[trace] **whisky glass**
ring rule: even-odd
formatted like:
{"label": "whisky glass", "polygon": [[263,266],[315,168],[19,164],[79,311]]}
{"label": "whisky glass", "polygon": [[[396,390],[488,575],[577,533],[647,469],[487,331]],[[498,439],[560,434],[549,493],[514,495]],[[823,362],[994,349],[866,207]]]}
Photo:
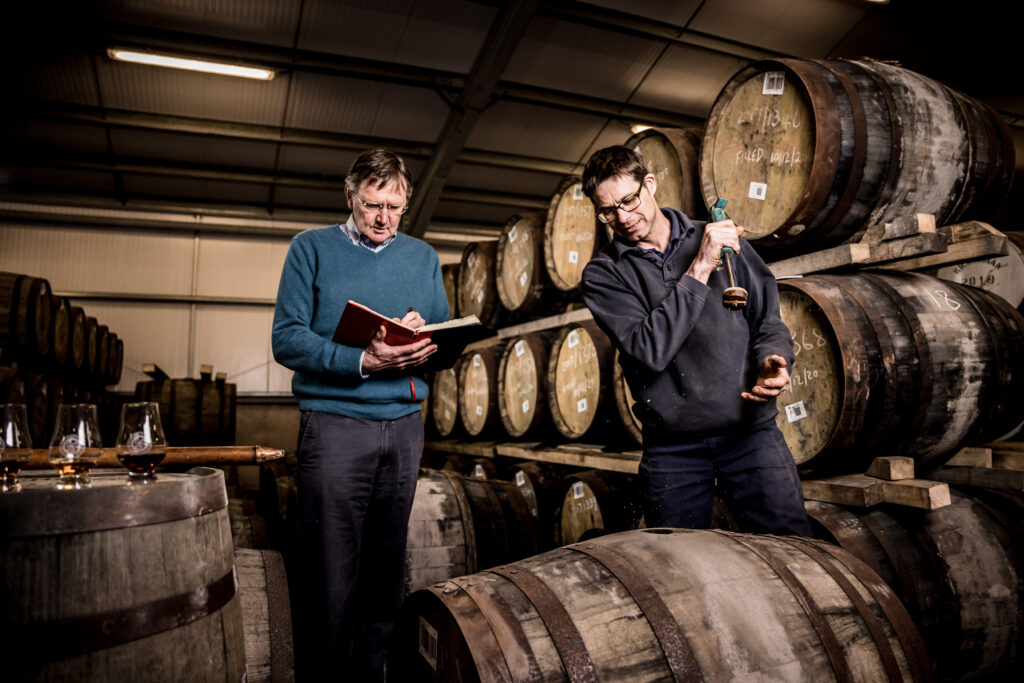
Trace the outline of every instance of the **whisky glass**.
{"label": "whisky glass", "polygon": [[62,404],[58,408],[55,424],[48,451],[49,463],[60,475],[59,487],[64,488],[82,488],[90,485],[89,473],[95,466],[101,454],[102,444],[98,422],[96,404]]}
{"label": "whisky glass", "polygon": [[117,458],[128,470],[130,483],[148,483],[156,479],[155,470],[166,454],[167,444],[161,424],[158,404],[153,402],[126,403],[122,408],[120,426],[115,447]]}
{"label": "whisky glass", "polygon": [[25,404],[5,404],[0,407],[2,411],[2,418],[0,440],[0,491],[15,491],[20,490],[20,484],[18,480],[18,474],[30,458],[32,446],[28,424],[27,411]]}

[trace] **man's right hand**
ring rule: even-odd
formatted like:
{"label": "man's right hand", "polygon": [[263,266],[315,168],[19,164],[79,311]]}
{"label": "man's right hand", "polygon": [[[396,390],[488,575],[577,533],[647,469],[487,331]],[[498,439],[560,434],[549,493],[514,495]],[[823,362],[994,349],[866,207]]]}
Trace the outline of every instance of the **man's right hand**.
{"label": "man's right hand", "polygon": [[437,345],[432,343],[429,338],[417,341],[411,344],[393,346],[385,343],[386,328],[382,325],[366,350],[364,355],[361,369],[363,374],[369,375],[378,373],[396,371],[414,367],[422,363],[437,350]]}

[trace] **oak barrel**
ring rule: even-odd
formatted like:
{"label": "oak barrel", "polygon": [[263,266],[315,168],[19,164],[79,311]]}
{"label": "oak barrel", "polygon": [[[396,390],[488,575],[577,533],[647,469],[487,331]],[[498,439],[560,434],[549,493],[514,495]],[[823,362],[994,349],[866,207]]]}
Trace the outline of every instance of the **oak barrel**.
{"label": "oak barrel", "polygon": [[407,594],[433,583],[532,555],[538,550],[534,521],[523,496],[515,485],[507,481],[476,479],[445,471],[421,469],[419,475],[409,523],[406,557],[405,590]]}
{"label": "oak barrel", "polygon": [[52,318],[50,326],[51,339],[50,344],[50,361],[57,366],[67,365],[73,342],[72,338],[74,331],[72,327],[71,305],[69,297],[53,297],[51,314]]}
{"label": "oak barrel", "polygon": [[454,319],[458,317],[457,296],[457,285],[458,279],[459,263],[449,263],[441,265],[442,280],[449,307],[449,318]]}
{"label": "oak barrel", "polygon": [[1004,232],[1007,242],[1007,255],[996,256],[947,265],[929,272],[936,277],[984,289],[1001,297],[1020,311],[1024,312],[1024,244],[1024,232],[1020,231]]}
{"label": "oak barrel", "polygon": [[581,471],[565,477],[560,488],[564,493],[557,513],[560,544],[569,544],[610,533],[640,528],[643,515],[638,487],[634,476],[595,469]]}
{"label": "oak barrel", "polygon": [[497,241],[480,241],[469,243],[464,247],[457,275],[457,306],[460,317],[476,315],[484,327],[496,329],[502,324],[507,313],[502,307],[497,291],[495,264],[497,256]]}
{"label": "oak barrel", "polygon": [[557,518],[564,496],[562,481],[566,475],[575,471],[579,468],[561,467],[542,462],[526,460],[511,468],[511,481],[519,488],[536,523],[539,550],[546,550],[558,545],[557,541],[562,536],[556,530]]}
{"label": "oak barrel", "polygon": [[543,254],[543,217],[537,214],[525,213],[511,216],[501,231],[497,246],[495,266],[497,294],[501,303],[507,310],[525,314],[554,310],[557,301],[552,301],[551,293],[553,289],[548,283]]}
{"label": "oak barrel", "polygon": [[4,665],[12,680],[183,681],[220,681],[236,683],[246,674],[242,621],[222,470],[196,467],[187,474],[160,474],[156,481],[144,486],[125,486],[125,471],[93,471],[91,487],[70,492],[57,489],[52,473],[23,473],[21,493],[0,497],[0,540],[3,641],[13,654]]}
{"label": "oak barrel", "polygon": [[98,367],[99,349],[98,322],[96,318],[91,316],[86,316],[85,321],[85,356],[83,366],[83,372],[86,377],[90,378],[95,377]]}
{"label": "oak barrel", "polygon": [[700,136],[686,129],[652,127],[630,136],[623,144],[641,154],[645,161],[648,171],[657,178],[657,199],[659,206],[676,208],[691,218],[702,220],[707,219],[707,210],[701,194],[698,171]]}
{"label": "oak barrel", "polygon": [[635,402],[619,361],[619,350],[615,349],[615,358],[612,369],[613,375],[612,382],[615,407],[624,430],[624,436],[634,445],[642,445],[642,424],[633,411],[633,406]]}
{"label": "oak barrel", "polygon": [[470,437],[493,436],[501,430],[501,421],[498,408],[498,367],[502,346],[496,343],[488,346],[465,351],[461,357],[458,373],[458,414],[463,429]]}
{"label": "oak barrel", "polygon": [[281,553],[273,550],[234,548],[234,554],[241,608],[246,659],[246,683],[289,683],[294,680],[294,646],[289,594],[285,564]]}
{"label": "oak barrel", "polygon": [[593,206],[589,199],[583,194],[581,177],[569,175],[562,178],[551,199],[545,221],[543,241],[544,264],[548,278],[557,289],[563,292],[575,292],[580,285],[583,267],[597,252],[603,244],[604,230],[599,232]]}
{"label": "oak barrel", "polygon": [[498,365],[498,409],[504,431],[512,438],[527,437],[537,439],[552,436],[554,430],[547,399],[547,372],[549,360],[549,349],[553,335],[549,332],[537,332],[509,338],[504,347]]}
{"label": "oak barrel", "polygon": [[701,148],[700,173],[705,204],[710,205],[720,197],[728,199],[729,217],[746,228],[745,237],[758,245],[806,251],[846,242],[866,227],[917,213],[932,213],[939,225],[972,218],[989,219],[1005,198],[1014,166],[1014,151],[1004,122],[988,107],[914,71],[875,61],[778,59],[757,61],[736,72],[719,94],[709,114]]}
{"label": "oak barrel", "polygon": [[430,394],[428,399],[431,404],[429,416],[434,431],[440,438],[447,438],[457,436],[461,429],[461,422],[459,418],[458,377],[457,373],[459,366],[458,362],[451,368],[436,371],[431,378]]}
{"label": "oak barrel", "polygon": [[104,384],[109,370],[109,346],[111,339],[111,333],[108,325],[102,324],[97,324],[97,356],[96,365],[93,373],[92,378],[97,384]]}
{"label": "oak barrel", "polygon": [[71,343],[70,351],[68,355],[67,364],[72,371],[81,371],[86,362],[87,342],[87,335],[86,316],[82,307],[72,305],[70,309]]}
{"label": "oak barrel", "polygon": [[913,457],[921,471],[943,463],[964,445],[986,443],[1017,429],[1024,414],[1024,357],[1018,351],[1024,344],[1024,318],[1004,300],[983,290],[919,274],[879,270],[850,275],[816,275],[779,282],[782,316],[794,337],[797,356],[789,388],[780,395],[778,422],[799,467],[823,471],[863,472],[871,458],[880,453]]}
{"label": "oak barrel", "polygon": [[567,439],[578,439],[586,435],[597,437],[611,437],[606,427],[615,422],[609,417],[614,413],[612,384],[613,350],[609,340],[592,320],[581,323],[572,323],[559,328],[551,343],[547,373],[548,403],[554,424],[558,432]]}
{"label": "oak barrel", "polygon": [[388,671],[389,681],[715,681],[738,680],[863,681],[932,680],[919,632],[891,590],[860,560],[832,544],[805,538],[749,535],[714,530],[650,529],[612,534],[429,587],[408,596],[397,620]]}
{"label": "oak barrel", "polygon": [[49,283],[46,279],[13,273],[0,273],[0,346],[22,359],[31,363],[43,361],[50,352],[52,314],[52,295]]}
{"label": "oak barrel", "polygon": [[1007,525],[981,500],[951,489],[951,505],[928,511],[896,506],[854,509],[813,501],[805,503],[816,536],[839,545],[869,565],[898,595],[917,625],[941,680],[1009,680],[1020,672],[1024,626],[1024,570],[1015,526]]}

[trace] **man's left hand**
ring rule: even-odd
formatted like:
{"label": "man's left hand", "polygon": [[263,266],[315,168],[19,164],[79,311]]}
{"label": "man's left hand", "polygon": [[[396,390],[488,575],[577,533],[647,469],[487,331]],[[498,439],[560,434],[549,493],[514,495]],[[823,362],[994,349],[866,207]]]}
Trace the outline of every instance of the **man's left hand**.
{"label": "man's left hand", "polygon": [[766,402],[776,396],[788,386],[790,379],[786,360],[779,355],[769,355],[761,364],[756,384],[750,391],[741,393],[741,397],[747,400],[757,402]]}

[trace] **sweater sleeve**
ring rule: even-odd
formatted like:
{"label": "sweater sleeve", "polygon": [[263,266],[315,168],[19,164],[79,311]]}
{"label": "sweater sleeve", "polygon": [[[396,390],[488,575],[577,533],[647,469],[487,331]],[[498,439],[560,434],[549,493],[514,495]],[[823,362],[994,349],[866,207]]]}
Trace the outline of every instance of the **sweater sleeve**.
{"label": "sweater sleeve", "polygon": [[745,261],[750,270],[749,282],[758,285],[750,287],[751,291],[748,319],[750,331],[752,359],[757,367],[768,356],[775,354],[785,359],[790,369],[795,361],[792,338],[790,331],[781,318],[780,301],[776,279],[768,267],[749,245],[745,245]]}
{"label": "sweater sleeve", "polygon": [[289,369],[320,377],[329,376],[349,380],[362,380],[360,361],[363,350],[340,345],[315,333],[311,327],[316,304],[313,284],[319,264],[316,251],[307,240],[293,239],[282,270],[272,328],[272,347],[275,360]]}
{"label": "sweater sleeve", "polygon": [[581,286],[584,301],[598,324],[627,355],[654,372],[663,372],[679,352],[692,331],[703,310],[710,287],[691,277],[683,276],[671,288],[667,295],[653,310],[649,310],[643,300],[602,260],[592,260],[585,267]]}

